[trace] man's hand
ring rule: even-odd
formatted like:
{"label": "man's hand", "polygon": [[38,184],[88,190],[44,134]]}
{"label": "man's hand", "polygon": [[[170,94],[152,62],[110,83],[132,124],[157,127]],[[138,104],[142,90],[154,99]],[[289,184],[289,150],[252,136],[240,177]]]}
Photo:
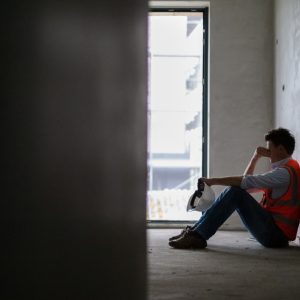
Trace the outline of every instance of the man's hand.
{"label": "man's hand", "polygon": [[253,175],[254,171],[255,168],[258,161],[261,157],[268,157],[268,159],[271,155],[271,154],[270,150],[264,147],[260,146],[256,148],[253,155],[244,172],[244,175]]}
{"label": "man's hand", "polygon": [[206,178],[199,178],[198,181],[197,185],[198,191],[203,191],[204,189],[205,184],[204,186],[204,180],[201,180]]}
{"label": "man's hand", "polygon": [[258,146],[260,147],[257,147],[254,153],[254,156],[258,158],[263,157],[270,157],[271,155],[271,154],[270,150],[264,147]]}
{"label": "man's hand", "polygon": [[213,185],[214,184],[212,178],[207,178],[201,177],[203,178],[199,178],[198,181],[198,190],[199,188],[199,183],[200,181],[203,185],[203,190],[204,188],[204,183],[205,183],[209,186]]}

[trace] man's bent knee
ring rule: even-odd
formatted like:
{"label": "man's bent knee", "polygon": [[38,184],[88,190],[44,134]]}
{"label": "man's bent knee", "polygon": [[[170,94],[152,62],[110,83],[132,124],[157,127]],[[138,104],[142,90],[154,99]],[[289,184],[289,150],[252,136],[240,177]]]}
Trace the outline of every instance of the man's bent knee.
{"label": "man's bent knee", "polygon": [[243,194],[248,193],[245,190],[239,187],[235,186],[231,186],[225,189],[225,191],[229,193],[239,194]]}
{"label": "man's bent knee", "polygon": [[246,192],[249,195],[246,191],[239,187],[231,186],[229,187],[227,187],[223,192],[223,197],[229,197],[231,200],[232,201],[236,202],[237,207],[238,206],[240,201],[243,199],[243,195],[244,197]]}

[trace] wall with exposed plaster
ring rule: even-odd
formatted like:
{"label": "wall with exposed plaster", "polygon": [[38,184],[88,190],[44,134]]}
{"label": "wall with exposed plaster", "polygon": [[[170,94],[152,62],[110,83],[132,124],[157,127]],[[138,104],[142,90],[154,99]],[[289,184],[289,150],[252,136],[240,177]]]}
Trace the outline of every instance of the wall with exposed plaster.
{"label": "wall with exposed plaster", "polygon": [[[265,144],[264,135],[273,125],[273,1],[266,0],[262,1],[212,0],[210,4],[210,121],[210,149],[209,153],[210,177],[238,175],[242,174],[256,147]],[[268,169],[270,162],[266,159],[262,159],[257,166],[256,172],[262,172]],[[228,227],[238,227],[240,223],[238,216],[234,216],[224,224]],[[257,198],[262,197],[257,194]]]}
{"label": "wall with exposed plaster", "polygon": [[[242,1],[232,0],[211,0],[210,5],[210,125],[210,152],[210,175],[214,177],[236,175],[242,174],[256,146],[264,144],[264,134],[272,127],[273,119],[273,107],[272,103],[273,95],[273,1],[249,0]],[[235,214],[224,224],[224,228],[244,228],[238,216]],[[262,159],[257,166],[257,172],[266,171],[269,164],[267,160]],[[258,199],[262,195],[256,195]]]}
{"label": "wall with exposed plaster", "polygon": [[298,0],[277,0],[275,7],[275,90],[275,122],[276,126],[281,126],[289,128],[294,134],[297,141],[299,141],[295,151],[294,157],[300,160],[300,1]]}
{"label": "wall with exposed plaster", "polygon": [[[276,0],[275,3],[275,83],[274,87],[275,107],[274,111],[275,113],[275,125],[289,128],[295,136],[297,142],[294,157],[298,160],[300,160],[300,0]],[[298,236],[300,236],[300,228],[298,231]]]}

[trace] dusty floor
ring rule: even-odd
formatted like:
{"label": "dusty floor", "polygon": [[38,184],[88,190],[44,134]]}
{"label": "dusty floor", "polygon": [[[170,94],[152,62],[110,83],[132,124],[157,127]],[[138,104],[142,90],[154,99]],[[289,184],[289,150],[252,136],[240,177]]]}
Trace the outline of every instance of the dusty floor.
{"label": "dusty floor", "polygon": [[202,299],[254,299],[275,300],[300,299],[300,247],[291,243],[290,247],[283,249],[266,249],[255,241],[249,239],[250,235],[246,232],[230,231],[220,231],[208,241],[208,247],[204,250],[178,250],[168,247],[168,238],[181,230],[175,229],[148,229],[148,300],[169,299],[175,300]]}

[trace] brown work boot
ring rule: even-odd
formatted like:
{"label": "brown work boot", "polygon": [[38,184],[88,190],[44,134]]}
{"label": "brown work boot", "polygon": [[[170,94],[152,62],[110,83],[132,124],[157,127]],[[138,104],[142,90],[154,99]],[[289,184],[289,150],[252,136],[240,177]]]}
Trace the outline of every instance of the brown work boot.
{"label": "brown work boot", "polygon": [[172,247],[178,249],[189,249],[193,248],[198,249],[202,249],[206,248],[207,244],[206,240],[203,238],[197,233],[193,231],[189,230],[184,233],[183,236],[175,240],[170,241],[169,244]]}
{"label": "brown work boot", "polygon": [[169,241],[172,241],[177,239],[183,236],[185,232],[190,230],[191,228],[192,227],[187,225],[181,232],[179,235],[174,236],[170,238],[169,237]]}

